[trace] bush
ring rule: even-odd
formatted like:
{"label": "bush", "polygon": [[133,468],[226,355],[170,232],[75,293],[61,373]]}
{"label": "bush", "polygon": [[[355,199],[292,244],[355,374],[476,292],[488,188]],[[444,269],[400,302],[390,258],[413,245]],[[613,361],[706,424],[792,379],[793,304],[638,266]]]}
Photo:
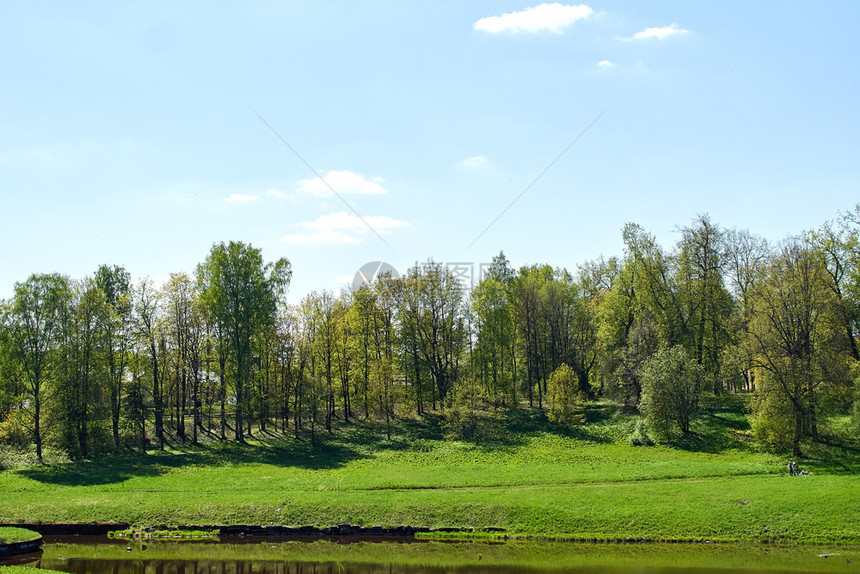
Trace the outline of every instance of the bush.
{"label": "bush", "polygon": [[585,398],[579,388],[579,378],[567,364],[562,363],[550,376],[547,389],[550,402],[550,409],[548,413],[549,420],[565,425],[580,425],[585,423]]}
{"label": "bush", "polygon": [[645,417],[649,430],[662,439],[670,438],[675,428],[686,434],[690,432],[690,422],[698,411],[698,404],[703,378],[702,368],[695,360],[689,357],[680,345],[660,350],[645,363],[642,374],[642,398],[639,409]]}
{"label": "bush", "polygon": [[449,440],[461,440],[478,444],[483,442],[503,440],[506,435],[497,414],[485,411],[478,411],[467,408],[453,407],[447,411],[442,427],[445,431],[445,438]]}
{"label": "bush", "polygon": [[483,398],[480,392],[470,385],[463,385],[455,394],[450,408],[446,411],[442,425],[445,432],[445,438],[449,440],[461,440],[476,443],[501,440],[505,439],[505,431],[498,413],[482,410]]}
{"label": "bush", "polygon": [[4,421],[0,422],[0,445],[7,445],[17,447],[25,447],[32,443],[32,434],[25,424],[23,411],[14,411],[8,415]]}
{"label": "bush", "polygon": [[759,378],[759,387],[753,400],[750,423],[754,438],[767,450],[780,452],[790,450],[792,446],[795,432],[795,417],[790,403],[779,390],[778,386],[770,383],[766,375]]}
{"label": "bush", "polygon": [[638,418],[633,433],[628,438],[628,440],[632,446],[652,446],[655,444],[653,439],[648,435],[645,421],[641,418]]}

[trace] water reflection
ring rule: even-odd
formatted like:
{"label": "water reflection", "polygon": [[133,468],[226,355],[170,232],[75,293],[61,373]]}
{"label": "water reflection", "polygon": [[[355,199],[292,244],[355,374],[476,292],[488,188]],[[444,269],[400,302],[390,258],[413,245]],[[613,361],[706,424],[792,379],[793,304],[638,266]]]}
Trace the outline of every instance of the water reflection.
{"label": "water reflection", "polygon": [[87,539],[75,537],[73,543],[46,540],[43,553],[20,557],[20,561],[41,568],[73,573],[112,574],[403,574],[511,574],[517,572],[564,572],[618,574],[708,574],[758,572],[860,572],[860,546],[807,546],[777,547],[765,545],[695,544],[585,544],[513,541],[505,543],[469,542],[453,543],[404,541],[365,541],[322,540],[308,541],[261,539],[225,542],[136,542],[110,541],[104,538]]}
{"label": "water reflection", "polygon": [[43,560],[39,562],[38,567],[82,574],[407,574],[433,574],[456,573],[483,574],[509,574],[526,571],[522,568],[506,567],[432,567],[422,566],[327,563],[277,563],[262,561],[203,561],[137,560],[131,561],[88,559],[71,559],[67,560]]}

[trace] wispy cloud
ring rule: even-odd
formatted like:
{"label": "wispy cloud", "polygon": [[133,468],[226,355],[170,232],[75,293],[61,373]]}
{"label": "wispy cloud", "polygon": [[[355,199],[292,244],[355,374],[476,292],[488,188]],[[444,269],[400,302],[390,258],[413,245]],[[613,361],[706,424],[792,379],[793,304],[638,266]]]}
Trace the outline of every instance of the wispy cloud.
{"label": "wispy cloud", "polygon": [[409,222],[384,216],[364,216],[363,220],[356,215],[345,212],[336,212],[321,216],[312,222],[303,222],[299,225],[312,233],[284,235],[280,241],[290,244],[315,243],[340,244],[352,244],[361,242],[368,232],[367,223],[380,234],[390,234],[396,229],[408,226]]}
{"label": "wispy cloud", "polygon": [[602,68],[607,69],[615,67],[614,63],[608,60],[602,60],[597,63],[597,66]]}
{"label": "wispy cloud", "polygon": [[626,41],[638,40],[657,39],[663,40],[671,36],[691,33],[690,30],[680,28],[677,23],[672,23],[671,25],[662,27],[652,27],[636,33],[631,37],[620,38]]}
{"label": "wispy cloud", "polygon": [[481,155],[477,155],[466,159],[460,162],[460,164],[466,167],[472,168],[476,168],[481,166],[487,163],[487,158]]}
{"label": "wispy cloud", "polygon": [[363,238],[354,236],[335,230],[321,230],[306,234],[296,234],[286,235],[281,238],[281,241],[288,244],[308,244],[312,243],[333,244],[354,244],[362,242]]}
{"label": "wispy cloud", "polygon": [[593,12],[592,8],[583,4],[574,6],[557,3],[545,3],[517,12],[505,13],[499,16],[493,16],[480,19],[474,25],[474,29],[491,33],[501,33],[505,32],[514,33],[535,33],[544,32],[561,33],[563,29],[571,25],[576,21],[590,16]]}
{"label": "wispy cloud", "polygon": [[236,203],[244,203],[255,202],[261,199],[259,195],[251,195],[247,194],[233,193],[228,197],[224,199],[225,202]]}
{"label": "wispy cloud", "polygon": [[279,199],[292,199],[294,196],[294,194],[278,189],[269,189],[266,193],[267,196]]}
{"label": "wispy cloud", "polygon": [[300,180],[298,185],[302,191],[319,197],[326,197],[332,195],[331,187],[342,195],[374,195],[387,193],[387,191],[381,184],[384,180],[378,177],[370,180],[359,174],[345,170],[341,171],[331,170],[319,178]]}

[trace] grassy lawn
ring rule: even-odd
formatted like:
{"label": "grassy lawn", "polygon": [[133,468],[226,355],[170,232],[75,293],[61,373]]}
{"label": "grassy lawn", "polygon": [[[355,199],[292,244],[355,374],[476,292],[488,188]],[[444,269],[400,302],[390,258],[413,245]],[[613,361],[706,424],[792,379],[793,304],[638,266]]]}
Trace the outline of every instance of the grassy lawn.
{"label": "grassy lawn", "polygon": [[627,440],[635,420],[615,415],[610,404],[590,407],[587,426],[566,431],[548,424],[539,413],[519,412],[504,415],[507,440],[481,445],[444,440],[434,419],[402,421],[397,435],[386,441],[383,430],[366,425],[345,425],[329,435],[319,435],[316,447],[288,438],[264,437],[247,446],[211,443],[203,447],[49,466],[16,468],[0,472],[0,523],[122,521],[140,525],[270,524],[331,526],[336,524],[445,527],[504,527],[508,534],[538,537],[689,539],[860,543],[860,474],[860,458],[852,449],[810,448],[810,458],[800,463],[812,475],[799,477],[780,476],[788,459],[751,449],[744,416],[738,404],[711,405],[691,436],[670,445],[632,446]]}

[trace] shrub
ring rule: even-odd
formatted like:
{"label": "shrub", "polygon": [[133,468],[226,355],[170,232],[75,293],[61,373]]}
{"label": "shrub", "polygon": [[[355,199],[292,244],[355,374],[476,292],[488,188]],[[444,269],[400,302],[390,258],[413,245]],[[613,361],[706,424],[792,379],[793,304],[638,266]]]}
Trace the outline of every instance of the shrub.
{"label": "shrub", "polygon": [[640,409],[646,420],[648,428],[659,437],[664,439],[672,436],[675,427],[685,434],[690,432],[690,422],[697,412],[703,377],[702,368],[695,360],[689,357],[681,346],[674,346],[659,351],[646,362],[642,375],[642,397]]}
{"label": "shrub", "polygon": [[547,389],[550,402],[550,409],[547,416],[551,421],[566,425],[585,424],[585,398],[579,389],[579,380],[577,375],[568,365],[563,363],[550,376]]}
{"label": "shrub", "polygon": [[8,445],[18,447],[27,447],[32,441],[32,434],[26,426],[24,420],[24,416],[22,411],[14,411],[8,415],[4,421],[0,422],[0,444]]}
{"label": "shrub", "polygon": [[446,412],[442,426],[445,432],[445,438],[449,440],[462,440],[475,443],[490,441],[503,440],[506,435],[500,418],[496,413],[487,411],[481,408],[484,401],[480,392],[472,385],[467,384],[456,391],[449,409]]}
{"label": "shrub", "polygon": [[655,441],[648,435],[645,421],[641,418],[638,418],[633,433],[628,438],[628,440],[632,446],[653,446]]}

